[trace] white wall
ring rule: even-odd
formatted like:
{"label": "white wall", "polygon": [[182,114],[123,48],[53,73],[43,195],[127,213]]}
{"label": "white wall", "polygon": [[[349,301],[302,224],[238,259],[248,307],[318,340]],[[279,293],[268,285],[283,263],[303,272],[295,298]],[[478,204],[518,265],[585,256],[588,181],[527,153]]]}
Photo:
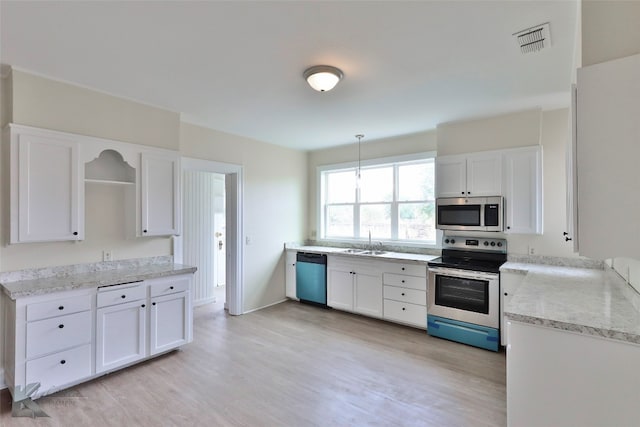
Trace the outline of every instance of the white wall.
{"label": "white wall", "polygon": [[251,242],[244,245],[244,311],[250,311],[285,299],[284,288],[284,271],[283,242],[302,241],[305,235],[307,172],[306,153],[264,143],[182,122],[180,150],[183,156],[235,164],[243,166],[244,192],[244,232]]}
{"label": "white wall", "polygon": [[[309,210],[308,221],[308,239],[315,240],[317,236],[317,168],[319,166],[357,161],[358,153],[357,140],[352,144],[308,152],[308,206]],[[365,160],[432,151],[436,151],[436,131],[429,131],[409,135],[373,141],[362,140],[361,149],[361,159]]]}

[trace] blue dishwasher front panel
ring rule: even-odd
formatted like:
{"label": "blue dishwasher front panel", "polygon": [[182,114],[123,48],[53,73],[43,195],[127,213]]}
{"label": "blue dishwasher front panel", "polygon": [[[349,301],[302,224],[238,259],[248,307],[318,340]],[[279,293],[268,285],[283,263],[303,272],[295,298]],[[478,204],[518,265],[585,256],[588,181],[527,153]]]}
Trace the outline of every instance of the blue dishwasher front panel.
{"label": "blue dishwasher front panel", "polygon": [[427,330],[428,334],[434,336],[483,348],[489,350],[498,351],[499,347],[499,330],[497,329],[468,323],[432,315],[427,315]]}
{"label": "blue dishwasher front panel", "polygon": [[317,304],[326,305],[327,301],[326,292],[326,255],[302,253],[298,253],[296,264],[296,295],[298,299],[304,302],[312,302]]}

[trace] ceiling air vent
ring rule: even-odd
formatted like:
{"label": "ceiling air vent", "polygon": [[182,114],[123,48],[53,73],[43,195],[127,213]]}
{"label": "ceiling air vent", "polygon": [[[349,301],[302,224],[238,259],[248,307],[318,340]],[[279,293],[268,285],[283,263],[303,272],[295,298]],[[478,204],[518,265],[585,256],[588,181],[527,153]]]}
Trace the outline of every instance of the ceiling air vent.
{"label": "ceiling air vent", "polygon": [[548,22],[514,33],[513,35],[516,39],[519,46],[523,54],[527,53],[536,52],[551,46],[551,41],[549,28],[549,24]]}

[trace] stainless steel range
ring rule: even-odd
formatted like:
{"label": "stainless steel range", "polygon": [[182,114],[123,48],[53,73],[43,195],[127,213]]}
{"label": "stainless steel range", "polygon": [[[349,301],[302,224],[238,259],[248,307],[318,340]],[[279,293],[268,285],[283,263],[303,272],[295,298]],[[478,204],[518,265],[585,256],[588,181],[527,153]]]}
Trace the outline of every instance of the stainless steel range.
{"label": "stainless steel range", "polygon": [[499,295],[500,291],[499,268],[507,260],[506,247],[507,243],[505,239],[501,239],[455,236],[444,236],[442,256],[429,262],[427,310],[427,332],[431,335],[488,349],[498,352],[500,339],[499,323]]}

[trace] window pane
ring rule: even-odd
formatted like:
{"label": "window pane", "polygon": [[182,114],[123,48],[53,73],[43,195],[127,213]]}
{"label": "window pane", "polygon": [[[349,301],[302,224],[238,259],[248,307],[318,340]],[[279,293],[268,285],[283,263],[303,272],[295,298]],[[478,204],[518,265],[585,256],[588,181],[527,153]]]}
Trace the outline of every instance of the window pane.
{"label": "window pane", "polygon": [[387,202],[393,200],[393,167],[389,166],[384,168],[366,169],[361,170],[361,179],[360,202],[370,203],[371,202]]}
{"label": "window pane", "polygon": [[360,206],[360,238],[368,238],[369,230],[373,239],[391,238],[391,208],[390,204],[380,204],[378,205],[364,205]]}
{"label": "window pane", "polygon": [[398,207],[399,226],[398,235],[398,240],[417,240],[436,241],[435,218],[435,208],[434,203],[401,203]]}
{"label": "window pane", "polygon": [[426,163],[405,165],[399,166],[399,201],[424,200],[434,200],[434,163],[431,161]]}
{"label": "window pane", "polygon": [[325,235],[333,237],[353,237],[354,223],[354,214],[353,205],[342,206],[327,206],[326,228]]}
{"label": "window pane", "polygon": [[327,203],[355,203],[355,171],[353,170],[347,171],[327,173],[327,178],[326,199]]}

